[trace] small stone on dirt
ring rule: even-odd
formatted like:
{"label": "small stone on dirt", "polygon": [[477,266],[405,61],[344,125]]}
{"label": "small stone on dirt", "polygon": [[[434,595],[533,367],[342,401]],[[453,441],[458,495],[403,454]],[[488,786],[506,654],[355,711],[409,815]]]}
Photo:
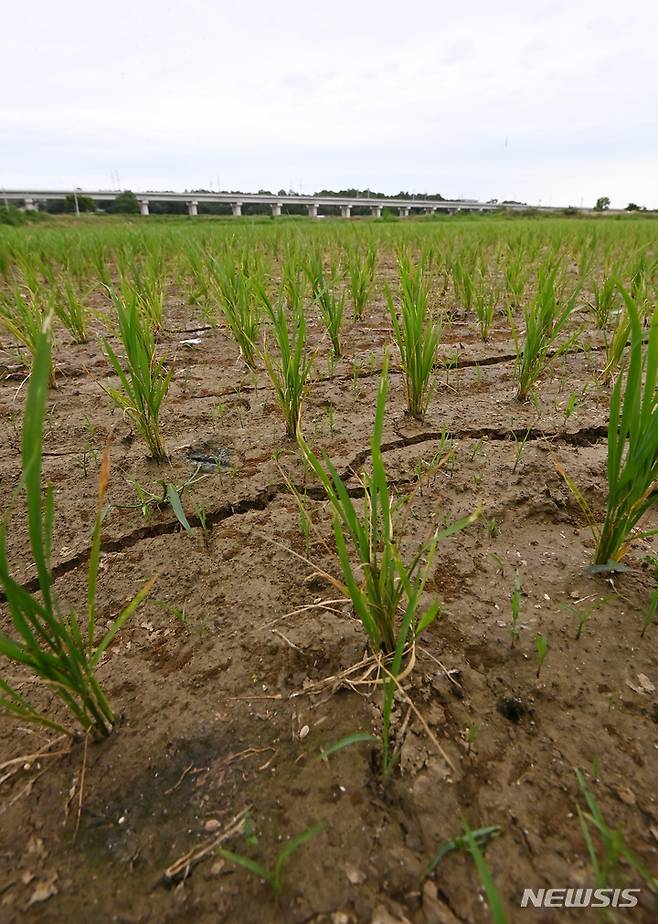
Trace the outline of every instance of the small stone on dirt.
{"label": "small stone on dirt", "polygon": [[55,883],[59,875],[55,872],[45,879],[38,883],[27,904],[28,908],[35,904],[43,903],[44,902],[58,893]]}
{"label": "small stone on dirt", "polygon": [[366,877],[362,870],[359,869],[355,866],[349,864],[345,866],[345,871],[348,881],[353,885],[360,885],[365,881]]}
{"label": "small stone on dirt", "polygon": [[640,695],[646,695],[654,693],[656,689],[655,686],[645,674],[641,673],[637,675],[637,682],[633,682],[629,680],[626,681],[626,685],[632,690]]}
{"label": "small stone on dirt", "polygon": [[204,831],[211,833],[218,830],[222,826],[218,819],[210,819],[204,823]]}

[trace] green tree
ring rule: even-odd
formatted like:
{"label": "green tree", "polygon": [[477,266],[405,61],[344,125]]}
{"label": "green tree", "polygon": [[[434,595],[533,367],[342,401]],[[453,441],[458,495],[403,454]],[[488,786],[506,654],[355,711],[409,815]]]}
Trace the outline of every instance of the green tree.
{"label": "green tree", "polygon": [[597,199],[596,204],[594,208],[597,211],[601,211],[608,210],[610,206],[610,198],[606,196],[602,196]]}
{"label": "green tree", "polygon": [[118,194],[111,208],[111,212],[122,214],[139,214],[140,208],[137,198],[133,192],[129,190],[125,190]]}
{"label": "green tree", "polygon": [[[94,212],[96,209],[96,203],[91,197],[83,195],[77,195],[78,211],[81,212]],[[71,213],[76,213],[76,206],[75,202],[76,196],[73,194],[68,194],[64,202],[64,211]]]}

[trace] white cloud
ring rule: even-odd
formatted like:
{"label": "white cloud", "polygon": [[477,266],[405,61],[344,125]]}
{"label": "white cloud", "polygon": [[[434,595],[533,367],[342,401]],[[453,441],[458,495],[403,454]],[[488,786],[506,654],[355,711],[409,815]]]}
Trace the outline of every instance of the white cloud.
{"label": "white cloud", "polygon": [[336,187],[356,185],[391,192],[406,189],[559,204],[589,202],[606,193],[621,207],[631,200],[657,208],[658,85],[653,74],[658,8],[648,0],[622,5],[607,0],[545,3],[473,0],[460,6],[417,0],[383,9],[380,2],[336,0],[329,6],[283,0],[279,3],[169,2],[116,0],[111,6],[65,0],[49,6],[41,0],[25,0],[4,12],[2,72],[0,183],[5,186],[109,186],[111,172],[119,170],[122,184],[134,188],[190,188],[220,181],[224,188]]}

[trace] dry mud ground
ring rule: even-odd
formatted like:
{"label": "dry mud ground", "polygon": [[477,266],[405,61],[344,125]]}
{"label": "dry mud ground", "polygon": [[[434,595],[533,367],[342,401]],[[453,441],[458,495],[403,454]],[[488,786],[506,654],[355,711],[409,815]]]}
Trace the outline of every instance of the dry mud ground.
{"label": "dry mud ground", "polygon": [[[569,392],[591,381],[602,360],[596,349],[567,356],[541,384],[541,410],[514,402],[512,350],[504,323],[485,345],[459,311],[445,331],[441,356],[461,355],[461,368],[440,372],[427,418],[421,425],[406,417],[402,377],[391,373],[384,440],[386,470],[400,492],[412,494],[403,545],[411,551],[436,526],[485,505],[481,521],[441,545],[430,588],[443,599],[443,614],[422,639],[411,676],[395,708],[394,733],[402,751],[399,769],[385,786],[375,772],[368,744],[354,745],[323,762],[319,751],[351,732],[379,728],[379,689],[322,683],[360,661],[366,649],[364,634],[349,607],[314,571],[339,572],[331,541],[331,515],[284,433],[265,375],[245,374],[231,339],[206,327],[181,296],[170,301],[163,345],[175,358],[176,376],[161,416],[171,464],[155,467],[101,389],[109,368],[96,343],[76,347],[59,336],[57,388],[50,393],[43,471],[56,490],[55,575],[61,599],[82,608],[100,451],[112,434],[112,468],[99,589],[100,623],[111,618],[150,575],[158,574],[157,587],[106,656],[99,675],[121,720],[110,740],[99,744],[51,745],[57,756],[6,763],[45,748],[45,736],[5,721],[0,729],[0,922],[13,922],[290,922],[439,924],[489,921],[480,879],[465,852],[450,853],[428,881],[422,871],[440,844],[470,826],[501,825],[504,833],[486,848],[486,858],[512,921],[598,921],[593,912],[519,909],[522,888],[595,885],[577,815],[576,767],[599,770],[588,782],[608,820],[621,824],[630,846],[657,872],[658,665],[653,632],[640,640],[640,625],[652,582],[642,559],[657,546],[638,542],[627,557],[630,570],[611,582],[584,573],[593,548],[590,534],[554,463],[564,466],[600,512],[605,499],[606,394],[594,388],[566,424],[563,411]],[[353,488],[367,458],[378,376],[389,327],[380,298],[359,325],[346,324],[345,357],[330,374],[324,340],[303,421],[308,440],[327,451]],[[178,859],[213,840],[249,805],[259,843],[251,849],[240,836],[227,845],[269,863],[287,837],[321,822],[325,830],[291,858],[280,903],[256,877],[209,854],[178,880],[166,883],[162,873]],[[186,449],[206,445],[227,450],[230,467],[199,482],[182,496],[194,531],[183,532],[169,507],[143,518],[128,478],[153,486],[161,478],[181,484],[195,471]],[[20,473],[19,432],[25,391],[11,375],[0,382],[0,490],[7,507]],[[10,554],[20,581],[33,579],[19,502],[10,527]],[[304,490],[315,531],[307,547],[283,473]],[[522,582],[520,640],[512,647],[510,597],[517,568]],[[418,481],[419,472],[435,458],[443,431],[452,433],[455,457]],[[646,888],[639,906],[618,918],[641,923],[655,920]],[[538,632],[549,637],[548,655],[538,679],[534,640]],[[564,605],[595,608],[578,642],[576,619]],[[194,509],[205,509],[211,530],[206,542]],[[516,469],[517,442],[531,429]],[[84,765],[84,789],[78,822],[79,780]],[[311,339],[320,345],[321,329],[315,321]]]}

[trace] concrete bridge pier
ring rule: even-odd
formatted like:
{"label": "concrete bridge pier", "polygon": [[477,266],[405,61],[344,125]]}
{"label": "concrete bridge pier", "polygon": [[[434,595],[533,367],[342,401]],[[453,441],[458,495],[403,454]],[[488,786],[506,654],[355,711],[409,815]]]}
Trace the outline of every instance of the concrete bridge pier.
{"label": "concrete bridge pier", "polygon": [[277,217],[281,216],[282,210],[282,205],[281,201],[276,203],[272,203],[271,207],[272,211],[272,216]]}
{"label": "concrete bridge pier", "polygon": [[149,216],[149,200],[143,199],[140,202],[140,214],[143,216]]}
{"label": "concrete bridge pier", "polygon": [[231,204],[232,213],[234,217],[240,217],[242,214],[241,207],[242,209],[242,203],[243,202],[239,201]]}
{"label": "concrete bridge pier", "polygon": [[24,198],[24,211],[38,211],[38,205],[33,198]]}
{"label": "concrete bridge pier", "polygon": [[340,205],[341,215],[342,218],[351,218],[351,205]]}
{"label": "concrete bridge pier", "polygon": [[382,207],[380,206],[372,206],[371,209],[371,213],[373,217],[377,218],[381,218],[382,211]]}
{"label": "concrete bridge pier", "polygon": [[308,215],[311,218],[318,218],[318,207],[317,203],[311,203],[307,205]]}
{"label": "concrete bridge pier", "polygon": [[399,214],[401,218],[405,218],[409,217],[410,210],[409,207],[405,206],[401,206],[400,208],[399,206]]}
{"label": "concrete bridge pier", "polygon": [[198,216],[198,204],[197,200],[187,201],[188,216]]}

